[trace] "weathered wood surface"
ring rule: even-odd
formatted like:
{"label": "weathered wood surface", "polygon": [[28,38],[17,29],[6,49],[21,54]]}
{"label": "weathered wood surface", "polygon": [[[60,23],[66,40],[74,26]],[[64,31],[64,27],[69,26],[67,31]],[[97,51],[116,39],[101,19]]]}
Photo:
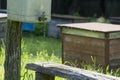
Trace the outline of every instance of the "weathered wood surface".
{"label": "weathered wood surface", "polygon": [[109,65],[111,69],[112,68],[116,68],[120,66],[120,25],[107,24],[103,23],[97,23],[91,22],[93,23],[87,23],[63,24],[59,24],[58,27],[60,27],[62,34],[62,59],[63,63],[68,62],[76,64],[76,62],[78,67],[79,67],[81,62],[91,63],[93,62],[91,58],[91,56],[95,58],[96,58],[96,64],[99,64],[103,66],[103,67]]}
{"label": "weathered wood surface", "polygon": [[90,63],[94,63],[93,62],[91,58],[91,56],[96,58],[96,64],[106,65],[105,64],[105,58],[104,60],[105,56],[104,52],[105,48],[105,41],[102,39],[98,39],[86,37],[77,36],[75,35],[63,34],[63,52],[62,56],[63,54],[62,59],[64,64],[66,61],[67,61],[71,63],[74,63],[74,65],[76,60],[78,65],[79,63],[79,65],[76,66],[79,67],[81,62],[83,62],[83,61],[90,64]]}
{"label": "weathered wood surface", "polygon": [[74,23],[76,21],[74,20],[79,20],[79,22],[83,20],[83,21],[88,22],[90,21],[90,17],[80,17],[68,15],[64,15],[54,14],[50,17],[57,19],[62,19],[69,20],[73,20]]}
{"label": "weathered wood surface", "polygon": [[74,23],[68,24],[58,24],[57,26],[61,28],[69,28],[81,30],[86,30],[90,31],[99,32],[108,33],[109,32],[110,33],[115,32],[119,32],[120,30],[120,25],[116,25],[103,23],[89,22],[91,23],[76,23],[72,24]]}
{"label": "weathered wood surface", "polygon": [[96,72],[88,71],[83,69],[72,67],[66,65],[54,63],[50,63],[46,62],[44,63],[31,63],[26,65],[26,68],[32,70],[33,70],[40,73],[49,75],[53,76],[57,76],[70,79],[71,80],[120,80],[120,78],[115,77],[102,74]]}

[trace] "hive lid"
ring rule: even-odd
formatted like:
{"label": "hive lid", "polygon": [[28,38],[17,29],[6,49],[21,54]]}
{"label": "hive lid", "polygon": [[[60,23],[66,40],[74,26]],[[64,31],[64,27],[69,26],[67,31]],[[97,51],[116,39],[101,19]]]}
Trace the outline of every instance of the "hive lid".
{"label": "hive lid", "polygon": [[63,28],[63,27],[68,28],[79,29],[92,31],[105,32],[116,32],[120,31],[120,25],[109,24],[103,23],[99,23],[91,22],[89,23],[79,23],[65,24],[58,24],[58,27]]}

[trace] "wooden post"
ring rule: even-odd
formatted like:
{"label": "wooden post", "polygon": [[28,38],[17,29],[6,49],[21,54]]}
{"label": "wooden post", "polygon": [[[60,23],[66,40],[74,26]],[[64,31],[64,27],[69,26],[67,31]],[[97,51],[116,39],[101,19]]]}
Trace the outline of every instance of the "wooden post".
{"label": "wooden post", "polygon": [[21,61],[21,31],[22,33],[21,28],[21,23],[19,22],[8,20],[8,23],[6,35],[6,40],[5,45],[6,43],[5,58],[4,68],[5,70],[5,75],[4,73],[5,77],[4,80],[20,80],[20,75]]}
{"label": "wooden post", "polygon": [[55,77],[50,75],[45,74],[37,72],[36,73],[36,79],[34,80],[55,80]]}

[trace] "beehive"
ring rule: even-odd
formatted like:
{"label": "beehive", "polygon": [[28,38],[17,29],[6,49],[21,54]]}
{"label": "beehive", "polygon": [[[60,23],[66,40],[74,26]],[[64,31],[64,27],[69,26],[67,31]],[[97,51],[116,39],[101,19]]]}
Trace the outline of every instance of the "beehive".
{"label": "beehive", "polygon": [[105,66],[109,65],[115,67],[120,65],[120,26],[118,25],[107,24],[101,23],[77,23],[73,24],[59,24],[58,27],[60,27],[62,34],[62,57],[63,63],[68,62],[73,62],[71,63],[79,62],[83,61],[87,63],[92,63],[92,61],[91,56],[95,58],[96,58],[96,64],[99,64]]}
{"label": "beehive", "polygon": [[8,17],[8,19],[15,20],[15,21],[28,22],[39,22],[43,20],[46,21],[50,21],[51,17],[51,0],[8,0],[7,3]]}

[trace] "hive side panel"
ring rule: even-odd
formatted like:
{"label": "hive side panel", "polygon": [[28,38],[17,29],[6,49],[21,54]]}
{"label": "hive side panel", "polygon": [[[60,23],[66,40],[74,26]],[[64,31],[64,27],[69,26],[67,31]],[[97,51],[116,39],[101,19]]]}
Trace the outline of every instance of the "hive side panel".
{"label": "hive side panel", "polygon": [[110,58],[109,56],[110,60],[109,61],[111,66],[119,66],[120,64],[120,39],[113,39],[115,40],[110,40]]}
{"label": "hive side panel", "polygon": [[101,39],[98,39],[86,37],[79,36],[66,34],[63,34],[63,62],[67,62],[66,61],[75,63],[75,61],[79,62],[83,61],[89,63],[91,63],[92,62],[91,57],[91,56],[96,58],[97,64],[100,64],[105,65],[105,58],[104,60],[105,54],[105,41]]}

